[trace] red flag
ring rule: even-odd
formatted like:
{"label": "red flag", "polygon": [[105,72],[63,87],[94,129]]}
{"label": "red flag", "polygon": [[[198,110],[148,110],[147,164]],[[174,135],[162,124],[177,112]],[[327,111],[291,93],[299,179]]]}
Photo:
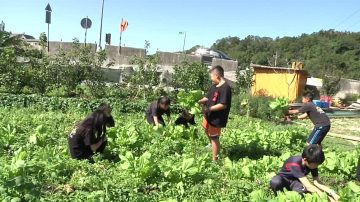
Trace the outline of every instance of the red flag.
{"label": "red flag", "polygon": [[127,29],[128,25],[128,21],[126,20],[122,20],[121,24],[120,25],[120,31],[123,32]]}

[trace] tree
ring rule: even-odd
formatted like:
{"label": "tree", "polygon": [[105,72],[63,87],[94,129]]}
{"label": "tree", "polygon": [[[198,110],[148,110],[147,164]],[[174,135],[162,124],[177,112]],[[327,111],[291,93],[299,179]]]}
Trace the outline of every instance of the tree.
{"label": "tree", "polygon": [[145,55],[149,54],[148,53],[148,51],[151,46],[150,42],[147,40],[145,40],[144,49],[145,47]]}
{"label": "tree", "polygon": [[41,34],[40,32],[39,41],[39,45],[41,46],[42,50],[45,50],[47,47],[47,37],[45,33],[46,32],[42,32]]}
{"label": "tree", "polygon": [[285,37],[273,39],[268,37],[248,36],[242,39],[238,37],[226,37],[218,40],[213,44],[212,49],[219,50],[227,53],[230,57],[238,60],[241,66],[247,66],[251,63],[274,66],[274,60],[273,56],[277,53],[277,66],[287,67],[292,61],[301,61],[305,63],[305,69],[309,71],[312,76],[322,78],[325,71],[327,76],[334,76],[338,74],[337,70],[341,70],[341,77],[360,80],[360,32],[341,32],[333,30],[326,31],[322,30],[312,34],[303,34],[297,37]]}
{"label": "tree", "polygon": [[132,61],[132,63],[137,65],[137,69],[133,72],[134,73],[126,78],[125,77],[125,81],[132,84],[133,85],[137,85],[142,87],[153,88],[151,87],[156,86],[160,83],[159,80],[158,69],[157,65],[158,63],[158,59],[155,54],[155,56],[149,56],[149,57],[145,59],[140,57],[135,57]]}
{"label": "tree", "polygon": [[73,41],[73,47],[69,50],[65,50],[61,49],[55,56],[51,56],[50,59],[51,62],[48,66],[48,72],[47,76],[49,91],[55,88],[64,87],[69,94],[74,93],[79,85],[83,83],[83,88],[88,91],[88,96],[100,97],[105,94],[104,89],[104,82],[102,67],[103,64],[106,59],[106,54],[104,50],[99,52],[94,52],[90,46],[82,46],[79,41],[76,37]]}
{"label": "tree", "polygon": [[24,85],[24,81],[22,80],[22,76],[25,75],[25,70],[18,67],[20,64],[19,59],[24,60],[24,52],[26,51],[24,42],[17,36],[11,36],[10,33],[4,31],[0,31],[0,86],[2,86],[2,91],[13,92],[17,93],[21,91],[21,90]]}
{"label": "tree", "polygon": [[242,68],[237,68],[236,73],[236,78],[235,93],[240,93],[240,94],[249,92],[250,88],[253,86],[254,82],[253,78],[254,74],[253,70],[252,68],[240,69]]}
{"label": "tree", "polygon": [[204,91],[207,90],[211,82],[209,76],[208,72],[208,68],[203,64],[199,63],[185,61],[178,65],[175,65],[172,83],[175,88],[181,88],[187,90],[197,90],[199,89]]}

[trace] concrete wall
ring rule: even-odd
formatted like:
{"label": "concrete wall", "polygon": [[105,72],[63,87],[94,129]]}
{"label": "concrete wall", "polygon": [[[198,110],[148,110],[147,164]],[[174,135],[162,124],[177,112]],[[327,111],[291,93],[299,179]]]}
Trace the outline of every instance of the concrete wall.
{"label": "concrete wall", "polygon": [[213,67],[219,65],[223,67],[225,72],[230,71],[236,71],[236,70],[238,67],[238,61],[226,60],[215,58],[213,58],[212,63],[212,65]]}
{"label": "concrete wall", "polygon": [[[185,60],[189,61],[190,62],[204,62],[204,61],[202,56],[198,56],[186,54],[186,55],[179,53],[159,52],[157,52],[159,59],[159,64],[165,66],[172,66],[176,64],[179,64]],[[236,61],[219,59],[217,58],[211,58],[209,59],[213,61],[207,61],[206,59],[206,64],[213,66],[219,65],[223,67],[225,71],[234,71],[236,70],[238,66],[238,62]]]}
{"label": "concrete wall", "polygon": [[123,70],[119,69],[103,68],[104,76],[105,80],[109,82],[112,82],[117,83],[121,82],[121,79],[122,71]]}
{"label": "concrete wall", "polygon": [[[114,66],[127,65],[131,64],[131,60],[136,56],[144,58],[145,56],[145,49],[134,48],[128,47],[122,47],[121,50],[121,54],[119,54],[119,51],[118,46],[113,46],[107,45],[106,44],[105,49],[107,55],[107,59],[106,64],[113,63],[114,63]],[[73,42],[50,42],[50,54],[53,55],[57,53],[62,49],[66,51],[71,50],[73,46]],[[86,46],[90,46],[92,51],[96,53],[97,46],[96,48],[96,44],[92,44],[90,43]]]}
{"label": "concrete wall", "polygon": [[[57,53],[62,49],[66,51],[69,50],[71,50],[73,46],[73,43],[71,42],[60,42],[50,41],[49,45],[50,55],[53,55]],[[87,46],[90,46],[92,51],[95,52],[96,52],[96,45],[94,44],[87,44]]]}
{"label": "concrete wall", "polygon": [[346,94],[352,93],[353,94],[360,94],[360,81],[356,80],[345,79],[341,79],[340,84],[340,91],[333,97],[345,98]]}
{"label": "concrete wall", "polygon": [[[110,65],[111,68],[104,68],[104,72],[106,80],[112,82],[121,82],[122,74],[126,73],[128,68],[136,69],[136,65],[132,64],[132,61],[135,56],[145,58],[145,49],[134,48],[128,47],[121,47],[121,51],[119,54],[119,48],[116,46],[106,45],[105,50],[107,55],[107,59],[104,64],[104,67]],[[203,62],[204,64],[213,66],[220,65],[224,68],[225,72],[234,72],[238,66],[238,61],[224,60],[210,57],[208,58],[200,56],[178,53],[162,52],[160,51],[156,53],[159,58],[159,72],[164,73],[163,77],[168,77],[169,74],[173,72],[173,67],[177,64],[181,64],[185,60],[191,62],[196,62],[200,63]],[[73,46],[73,42],[59,42],[52,41],[50,44],[50,54],[53,55],[57,53],[62,49],[66,51],[71,50]],[[87,46],[90,46],[92,51],[95,53],[97,48],[95,44],[88,43]]]}
{"label": "concrete wall", "polygon": [[[134,48],[128,47],[121,47],[121,52],[119,49],[119,47],[117,46],[106,45],[105,48],[106,52],[108,57],[113,58],[115,58],[120,55],[123,56],[129,56],[131,57],[136,56],[141,57],[145,57],[145,49]],[[119,50],[120,52],[119,54]]]}
{"label": "concrete wall", "polygon": [[162,52],[158,51],[157,54],[159,58],[159,64],[162,65],[170,65],[172,66],[176,64],[179,64],[185,60],[189,61],[190,62],[201,62],[201,57],[197,56],[191,55],[186,54],[186,55],[179,53]]}

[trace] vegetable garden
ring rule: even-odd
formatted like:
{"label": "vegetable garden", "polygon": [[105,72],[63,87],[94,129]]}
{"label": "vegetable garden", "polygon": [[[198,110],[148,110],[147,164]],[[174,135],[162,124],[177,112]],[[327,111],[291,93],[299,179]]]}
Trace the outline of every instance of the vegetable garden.
{"label": "vegetable garden", "polygon": [[[229,123],[222,136],[222,152],[218,163],[212,163],[210,150],[205,147],[209,142],[200,127],[200,116],[197,117],[198,133],[195,126],[188,129],[178,126],[169,126],[165,128],[154,128],[146,124],[143,112],[147,103],[112,100],[105,100],[112,104],[117,125],[107,131],[109,144],[104,155],[95,156],[95,163],[91,164],[86,161],[72,160],[69,155],[67,145],[67,136],[77,122],[83,118],[104,99],[92,101],[79,99],[49,98],[37,96],[5,95],[0,98],[0,200],[6,201],[172,201],[327,201],[326,196],[306,195],[303,199],[297,193],[286,192],[275,197],[269,188],[269,180],[278,172],[284,161],[291,155],[300,154],[309,131],[299,126],[281,125],[232,114]],[[339,192],[342,201],[360,201],[360,187],[353,182],[359,154],[357,150],[340,152],[325,146],[326,162],[320,166],[320,178]]]}

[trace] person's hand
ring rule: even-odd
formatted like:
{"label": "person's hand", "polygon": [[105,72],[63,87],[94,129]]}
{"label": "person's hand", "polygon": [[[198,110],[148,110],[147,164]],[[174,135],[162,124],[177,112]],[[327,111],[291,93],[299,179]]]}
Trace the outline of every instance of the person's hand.
{"label": "person's hand", "polygon": [[340,197],[340,196],[333,191],[334,192],[329,193],[332,198],[336,201],[339,201]]}
{"label": "person's hand", "polygon": [[210,109],[208,107],[204,106],[202,109],[202,113],[205,115],[208,115],[210,113]]}
{"label": "person's hand", "polygon": [[291,116],[285,116],[284,119],[284,121],[291,122],[293,120],[289,117]]}

